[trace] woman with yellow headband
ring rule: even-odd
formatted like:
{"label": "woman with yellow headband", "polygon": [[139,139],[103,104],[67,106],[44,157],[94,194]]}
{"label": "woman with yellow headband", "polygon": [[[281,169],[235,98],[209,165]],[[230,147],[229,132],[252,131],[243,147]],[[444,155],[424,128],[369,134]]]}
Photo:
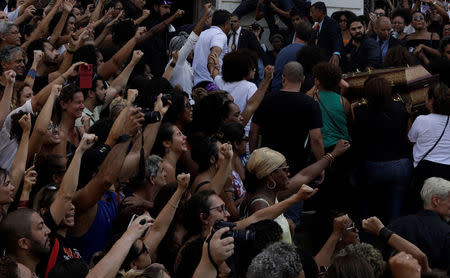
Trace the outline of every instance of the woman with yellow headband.
{"label": "woman with yellow headband", "polygon": [[[278,152],[266,147],[255,150],[251,155],[246,166],[247,170],[245,187],[247,191],[247,195],[241,206],[240,213],[242,217],[248,217],[257,211],[278,203],[278,199],[283,200],[298,190],[301,185],[309,183],[319,176],[321,172],[333,162],[334,158],[344,153],[350,146],[349,142],[345,140],[339,140],[334,149],[331,153],[327,153],[322,159],[302,170],[293,177],[289,178],[290,174],[288,165],[284,156]],[[290,243],[292,240],[288,220],[281,214],[274,220],[283,228],[283,241]]]}

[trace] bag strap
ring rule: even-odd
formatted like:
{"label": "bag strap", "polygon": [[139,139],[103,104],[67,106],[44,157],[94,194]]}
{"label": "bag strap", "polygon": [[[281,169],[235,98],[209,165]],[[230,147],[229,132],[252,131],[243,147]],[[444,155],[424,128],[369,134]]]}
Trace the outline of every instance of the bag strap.
{"label": "bag strap", "polygon": [[47,278],[49,273],[51,269],[55,266],[57,258],[59,251],[59,241],[57,237],[55,237],[55,240],[51,253],[47,266],[45,274],[45,278]]}
{"label": "bag strap", "polygon": [[330,119],[332,124],[334,125],[336,129],[340,132],[343,137],[345,137],[345,133],[338,125],[334,120],[329,112],[326,108],[324,104],[322,103],[318,94],[319,93],[315,93],[316,98],[321,106],[324,110]]}
{"label": "bag strap", "polygon": [[445,126],[440,136],[433,146],[430,148],[420,160],[418,163],[418,164],[423,161],[428,154],[434,149],[442,138],[448,125],[450,116],[448,116],[446,122]]}

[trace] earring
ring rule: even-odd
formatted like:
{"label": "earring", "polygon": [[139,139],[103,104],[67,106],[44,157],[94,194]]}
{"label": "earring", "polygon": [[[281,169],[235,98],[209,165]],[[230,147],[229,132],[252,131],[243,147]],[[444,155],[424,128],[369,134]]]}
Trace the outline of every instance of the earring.
{"label": "earring", "polygon": [[272,186],[267,185],[269,186],[266,187],[270,190],[274,190],[275,189],[277,184],[276,183],[275,181],[272,181]]}

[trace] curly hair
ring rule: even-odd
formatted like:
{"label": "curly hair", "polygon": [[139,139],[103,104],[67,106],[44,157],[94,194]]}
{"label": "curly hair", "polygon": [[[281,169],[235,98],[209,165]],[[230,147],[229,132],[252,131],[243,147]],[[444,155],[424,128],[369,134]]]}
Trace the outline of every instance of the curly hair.
{"label": "curly hair", "polygon": [[235,82],[243,80],[249,75],[251,70],[255,68],[257,64],[257,59],[253,51],[246,50],[240,50],[232,52],[225,55],[223,59],[222,72],[222,77],[225,82]]}
{"label": "curly hair", "polygon": [[380,251],[374,247],[370,244],[364,243],[360,243],[358,244],[352,244],[347,246],[339,252],[336,256],[344,256],[352,254],[365,259],[370,266],[372,267],[375,277],[382,277],[384,273],[386,268],[386,264]]}
{"label": "curly hair", "polygon": [[267,278],[271,277],[290,278],[298,277],[300,273],[303,269],[297,249],[294,245],[282,242],[276,242],[266,248],[253,259],[248,269],[247,276],[249,278]]}
{"label": "curly hair", "polygon": [[313,74],[314,78],[317,78],[322,86],[325,90],[335,91],[337,88],[340,81],[342,77],[342,73],[341,69],[337,66],[327,62],[322,62],[313,67]]}
{"label": "curly hair", "polygon": [[404,19],[405,25],[406,26],[410,24],[412,19],[411,12],[410,14],[410,9],[404,8],[398,8],[394,9],[391,15],[392,20],[393,19],[396,17],[401,17]]}

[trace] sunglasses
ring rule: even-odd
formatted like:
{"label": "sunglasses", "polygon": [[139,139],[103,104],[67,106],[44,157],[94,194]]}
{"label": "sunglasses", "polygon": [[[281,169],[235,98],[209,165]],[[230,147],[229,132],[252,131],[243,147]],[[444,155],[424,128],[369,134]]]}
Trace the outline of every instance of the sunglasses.
{"label": "sunglasses", "polygon": [[412,20],[416,21],[420,20],[424,20],[424,17],[422,16],[417,16],[412,18],[414,19]]}
{"label": "sunglasses", "polygon": [[242,141],[248,142],[249,141],[249,137],[247,136],[243,136]]}

